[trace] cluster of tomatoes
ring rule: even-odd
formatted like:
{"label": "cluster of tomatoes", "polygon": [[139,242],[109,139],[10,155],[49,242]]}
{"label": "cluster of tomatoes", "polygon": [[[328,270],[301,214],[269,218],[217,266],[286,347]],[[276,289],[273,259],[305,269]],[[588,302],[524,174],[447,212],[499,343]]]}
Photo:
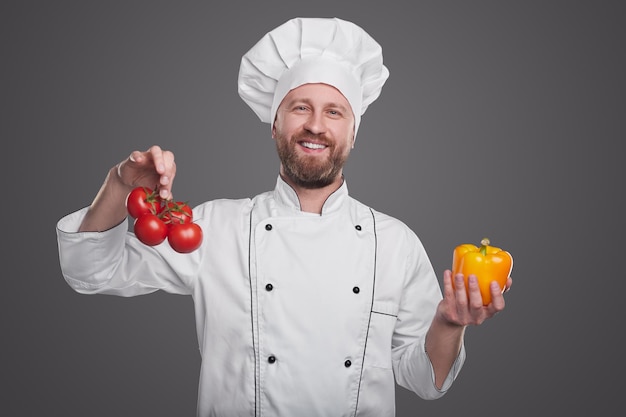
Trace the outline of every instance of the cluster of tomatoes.
{"label": "cluster of tomatoes", "polygon": [[135,187],[128,195],[126,199],[126,207],[129,214],[134,219],[133,230],[137,238],[143,243],[150,246],[158,245],[167,239],[172,249],[180,253],[190,253],[197,249],[201,244],[203,237],[202,229],[198,224],[193,222],[192,208],[184,202],[163,199],[159,196],[157,191],[146,187]]}

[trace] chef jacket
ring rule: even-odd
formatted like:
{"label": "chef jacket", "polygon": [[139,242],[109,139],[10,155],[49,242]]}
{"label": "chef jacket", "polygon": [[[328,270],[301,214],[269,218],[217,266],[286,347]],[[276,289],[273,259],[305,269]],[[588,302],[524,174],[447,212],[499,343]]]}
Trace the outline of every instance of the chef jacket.
{"label": "chef jacket", "polygon": [[402,222],[368,207],[349,196],[346,182],[325,201],[321,215],[301,212],[296,192],[278,176],[275,189],[250,199],[220,199],[194,206],[194,220],[203,228],[204,238],[201,248],[189,254],[175,253],[166,242],[152,248],[140,243],[124,223],[104,232],[77,232],[87,207],[66,216],[57,223],[60,266],[66,282],[78,293],[132,296],[159,291],[193,296],[199,348],[202,360],[198,392],[198,417],[262,416],[302,417],[325,416],[391,417],[395,414],[395,382],[426,399],[437,399],[448,390],[464,363],[466,349],[462,348],[441,389],[435,388],[433,370],[425,348],[425,336],[442,295],[437,279],[420,239]]}

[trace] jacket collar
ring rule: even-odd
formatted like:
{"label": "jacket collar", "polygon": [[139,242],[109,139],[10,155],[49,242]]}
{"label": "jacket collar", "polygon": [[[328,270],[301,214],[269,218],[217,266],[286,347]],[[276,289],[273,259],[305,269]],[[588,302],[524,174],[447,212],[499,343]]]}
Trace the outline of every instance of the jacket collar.
{"label": "jacket collar", "polygon": [[[298,196],[294,189],[287,183],[286,183],[279,174],[274,192],[274,196],[278,204],[290,209],[298,211],[301,210]],[[322,208],[322,215],[326,215],[339,210],[342,206],[348,195],[348,191],[346,181],[342,178],[342,183],[340,187],[327,198]]]}

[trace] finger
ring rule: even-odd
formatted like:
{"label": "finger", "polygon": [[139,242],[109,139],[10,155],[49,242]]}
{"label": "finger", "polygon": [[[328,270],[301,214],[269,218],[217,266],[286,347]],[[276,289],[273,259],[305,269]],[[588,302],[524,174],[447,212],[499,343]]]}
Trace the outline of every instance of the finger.
{"label": "finger", "polygon": [[463,274],[455,274],[454,281],[454,295],[456,300],[457,312],[461,317],[465,317],[468,303],[468,294],[467,294],[465,282]]}
{"label": "finger", "polygon": [[504,292],[508,291],[511,287],[513,282],[511,277],[509,276],[505,285]]}
{"label": "finger", "polygon": [[163,169],[159,178],[159,195],[163,198],[168,199],[172,199],[172,191],[173,181],[176,174],[176,166],[174,158],[174,154],[170,151],[165,151],[161,150],[160,155],[160,163]]}
{"label": "finger", "polygon": [[490,283],[490,291],[492,299],[491,307],[493,314],[503,310],[505,306],[505,302],[502,290],[497,282],[495,281]]}
{"label": "finger", "polygon": [[148,149],[148,153],[152,160],[156,171],[161,175],[163,175],[166,169],[163,157],[163,150],[157,145],[153,145]]}
{"label": "finger", "polygon": [[135,150],[129,155],[128,160],[133,163],[141,164],[141,163],[145,162],[145,155],[140,151]]}
{"label": "finger", "polygon": [[468,276],[468,288],[469,304],[471,308],[475,310],[482,309],[483,305],[482,295],[481,295],[479,286],[477,278],[473,273]]}
{"label": "finger", "polygon": [[172,182],[176,173],[176,167],[174,155],[171,151],[164,151],[162,154],[163,159],[164,169],[163,175],[165,175],[169,178],[170,182]]}
{"label": "finger", "polygon": [[453,299],[455,294],[454,291],[454,287],[452,281],[452,273],[449,269],[444,271],[443,280],[443,290],[444,298],[451,299]]}
{"label": "finger", "polygon": [[164,150],[160,147],[154,144],[147,152],[146,154],[152,161],[154,168],[159,176],[159,185],[164,187],[166,189],[171,189],[171,185],[176,172],[176,166],[174,160],[174,154],[170,151]]}

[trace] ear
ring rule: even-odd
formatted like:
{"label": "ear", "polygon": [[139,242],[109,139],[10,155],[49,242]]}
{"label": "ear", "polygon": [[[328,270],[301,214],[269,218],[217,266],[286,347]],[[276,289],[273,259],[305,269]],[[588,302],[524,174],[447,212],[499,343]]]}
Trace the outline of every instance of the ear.
{"label": "ear", "polygon": [[272,135],[272,139],[276,139],[276,129],[275,124],[272,124],[272,128],[271,131]]}

